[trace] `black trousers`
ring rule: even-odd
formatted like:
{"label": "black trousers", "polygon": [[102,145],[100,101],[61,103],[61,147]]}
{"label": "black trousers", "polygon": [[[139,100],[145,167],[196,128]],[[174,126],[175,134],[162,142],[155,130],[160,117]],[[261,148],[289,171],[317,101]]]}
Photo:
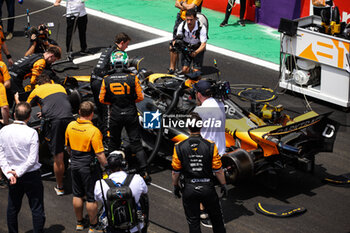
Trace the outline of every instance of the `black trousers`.
{"label": "black trousers", "polygon": [[[232,12],[233,7],[235,3],[235,0],[234,0],[232,6],[233,4],[232,8],[231,5],[229,3],[230,0],[228,0],[228,2],[226,10],[224,22],[226,22],[227,23],[230,16]],[[243,20],[244,18],[244,16],[246,8],[246,0],[240,0],[240,20]]]}
{"label": "black trousers", "polygon": [[[15,0],[4,0],[0,0],[0,18],[6,18],[2,16],[2,8],[4,1],[6,2],[7,9],[8,13],[8,17],[14,17],[15,13]],[[9,32],[13,33],[14,29],[14,19],[9,19],[11,20],[8,20],[7,28],[7,32]],[[2,21],[0,21],[0,25],[2,25]],[[3,30],[5,31],[4,27]]]}
{"label": "black trousers", "polygon": [[67,17],[67,23],[66,40],[66,44],[67,52],[73,51],[72,50],[72,46],[71,44],[72,36],[76,29],[77,26],[78,28],[79,34],[80,46],[81,50],[85,50],[87,49],[86,36],[87,25],[88,19],[86,14],[85,16],[79,17],[78,18],[76,23],[76,27],[74,29],[74,22],[76,19],[76,17],[75,16]]}
{"label": "black trousers", "polygon": [[183,205],[185,212],[186,217],[189,227],[189,233],[201,233],[200,224],[200,203],[203,204],[211,220],[213,227],[213,233],[224,233],[226,232],[224,224],[222,212],[221,207],[218,196],[216,192],[213,184],[203,183],[191,184],[193,183],[186,183],[183,192],[182,191],[183,197]]}
{"label": "black trousers", "polygon": [[97,125],[101,132],[105,141],[107,140],[107,132],[108,128],[107,121],[108,121],[107,117],[108,113],[108,109],[106,105],[101,103],[99,100],[99,96],[102,83],[102,78],[101,80],[95,79],[91,79],[91,84],[90,82],[92,92],[93,94],[95,104],[97,109],[98,119]]}
{"label": "black trousers", "polygon": [[18,178],[16,185],[9,185],[8,206],[7,211],[7,215],[8,233],[18,233],[18,215],[20,211],[24,194],[27,196],[31,210],[32,214],[33,228],[33,233],[40,233],[44,232],[44,226],[46,218],[44,211],[44,192],[41,177],[40,170],[30,172],[23,175],[22,177]]}
{"label": "black trousers", "polygon": [[121,145],[121,134],[124,127],[127,133],[132,152],[136,154],[136,159],[138,164],[138,168],[142,170],[146,168],[147,164],[146,156],[142,146],[141,139],[139,132],[139,124],[137,115],[114,115],[110,121],[110,134],[109,153],[115,150],[119,150]]}

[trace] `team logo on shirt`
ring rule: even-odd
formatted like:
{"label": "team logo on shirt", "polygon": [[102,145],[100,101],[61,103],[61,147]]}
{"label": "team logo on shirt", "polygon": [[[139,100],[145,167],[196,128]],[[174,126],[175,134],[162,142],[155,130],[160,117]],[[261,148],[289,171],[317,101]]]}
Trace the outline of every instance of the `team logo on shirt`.
{"label": "team logo on shirt", "polygon": [[198,149],[198,143],[194,143],[190,145],[190,146],[193,152],[194,150],[196,152]]}
{"label": "team logo on shirt", "polygon": [[144,120],[143,124],[143,128],[148,129],[159,129],[161,125],[161,114],[158,109],[157,111],[145,111],[143,115]]}

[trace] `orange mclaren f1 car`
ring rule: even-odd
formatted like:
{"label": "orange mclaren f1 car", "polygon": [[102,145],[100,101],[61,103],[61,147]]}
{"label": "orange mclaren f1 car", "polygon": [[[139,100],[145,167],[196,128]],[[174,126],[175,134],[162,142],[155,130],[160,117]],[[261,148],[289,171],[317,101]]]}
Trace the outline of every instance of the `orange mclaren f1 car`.
{"label": "orange mclaren f1 car", "polygon": [[[263,114],[259,117],[252,112],[247,111],[236,104],[230,94],[230,86],[227,82],[211,80],[214,96],[224,102],[226,114],[225,132],[226,136],[226,154],[222,156],[223,167],[225,168],[227,183],[233,183],[264,172],[270,169],[284,168],[288,166],[308,172],[313,172],[316,154],[320,152],[331,152],[337,134],[337,123],[328,118],[330,113],[321,114],[311,111],[291,119],[287,114],[281,114],[281,107],[272,107],[267,103],[260,109]],[[145,112],[158,112],[163,115],[170,115],[174,117],[181,117],[191,112],[196,106],[195,102],[191,97],[191,86],[195,81],[191,78],[165,74],[152,74],[140,72],[145,97],[144,101],[137,104],[140,116],[140,124],[144,125]],[[162,125],[157,129],[143,127],[143,142],[152,152],[148,160],[150,163],[155,156],[163,156],[171,158],[174,143],[178,142],[188,137],[189,133],[186,128]],[[272,122],[271,118],[272,114],[274,118]]]}

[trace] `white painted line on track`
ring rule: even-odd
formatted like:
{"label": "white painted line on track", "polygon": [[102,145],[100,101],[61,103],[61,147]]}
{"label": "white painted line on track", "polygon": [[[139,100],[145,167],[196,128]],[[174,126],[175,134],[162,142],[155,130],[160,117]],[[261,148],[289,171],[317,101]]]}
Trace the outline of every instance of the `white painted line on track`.
{"label": "white painted line on track", "polygon": [[172,39],[172,35],[168,37],[163,37],[146,41],[144,42],[139,43],[130,45],[126,50],[127,51],[135,50],[137,49],[146,47],[161,43],[163,43]]}
{"label": "white painted line on track", "polygon": [[150,184],[150,185],[160,189],[167,192],[172,194],[172,191],[169,190],[160,186],[153,183]]}
{"label": "white painted line on track", "polygon": [[[168,37],[172,38],[172,33],[168,32],[158,29],[139,23],[137,23],[133,21],[122,18],[96,10],[89,8],[86,7],[86,11],[89,15],[93,15],[100,18],[120,24],[133,28],[140,30],[157,35],[164,37]],[[61,5],[62,7],[66,7],[66,2],[62,0]],[[55,3],[55,0],[44,0],[51,3]]]}
{"label": "white painted line on track", "polygon": [[[138,23],[122,18],[89,8],[86,8],[87,13],[107,20],[133,28],[157,35],[162,36],[162,38],[172,38],[172,33],[168,32]],[[207,50],[227,56],[236,59],[264,67],[275,71],[279,71],[279,65],[274,63],[250,56],[239,53],[226,49],[219,47],[213,45],[207,44]],[[55,3],[55,0],[44,0],[51,3]],[[61,6],[66,6],[65,1],[61,1]],[[86,57],[91,57],[92,59],[91,55]],[[137,48],[142,48],[141,46]],[[164,48],[167,49],[169,48]]]}
{"label": "white painted line on track", "polygon": [[44,177],[52,175],[52,172],[48,172],[48,173],[41,174],[41,177]]}
{"label": "white painted line on track", "polygon": [[75,64],[79,64],[90,61],[95,60],[96,60],[100,57],[101,53],[100,51],[99,53],[98,53],[91,55],[81,57],[74,59],[73,58],[73,63]]}
{"label": "white painted line on track", "polygon": [[[135,44],[130,45],[126,50],[126,51],[130,51],[135,50],[140,48],[144,48],[150,46],[151,46],[171,40],[172,37],[160,37],[162,38],[158,38],[142,42]],[[74,59],[73,62],[74,64],[78,64],[90,61],[95,60],[99,58],[101,54],[101,52],[95,54],[82,57]]]}
{"label": "white painted line on track", "polygon": [[242,54],[226,49],[219,47],[213,45],[207,44],[206,48],[211,51],[237,59],[250,63],[258,65],[272,70],[279,71],[279,65],[274,63],[270,62],[260,59],[250,56]]}

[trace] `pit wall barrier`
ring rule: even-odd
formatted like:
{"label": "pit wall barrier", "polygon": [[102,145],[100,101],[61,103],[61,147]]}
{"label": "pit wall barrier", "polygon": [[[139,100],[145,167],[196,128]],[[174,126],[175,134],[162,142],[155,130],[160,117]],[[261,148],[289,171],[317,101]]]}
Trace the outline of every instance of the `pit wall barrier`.
{"label": "pit wall barrier", "polygon": [[[276,28],[279,26],[280,18],[294,19],[308,16],[313,14],[313,9],[312,0],[260,0],[261,4],[260,8],[255,6],[255,0],[246,0],[246,10],[245,19],[257,23],[262,24]],[[341,20],[347,23],[350,23],[350,0],[333,0],[335,6],[338,6],[340,12]],[[204,7],[217,11],[225,13],[226,8],[227,4],[227,0],[203,0],[203,7]],[[239,18],[240,1],[236,0],[236,3],[231,13]]]}

